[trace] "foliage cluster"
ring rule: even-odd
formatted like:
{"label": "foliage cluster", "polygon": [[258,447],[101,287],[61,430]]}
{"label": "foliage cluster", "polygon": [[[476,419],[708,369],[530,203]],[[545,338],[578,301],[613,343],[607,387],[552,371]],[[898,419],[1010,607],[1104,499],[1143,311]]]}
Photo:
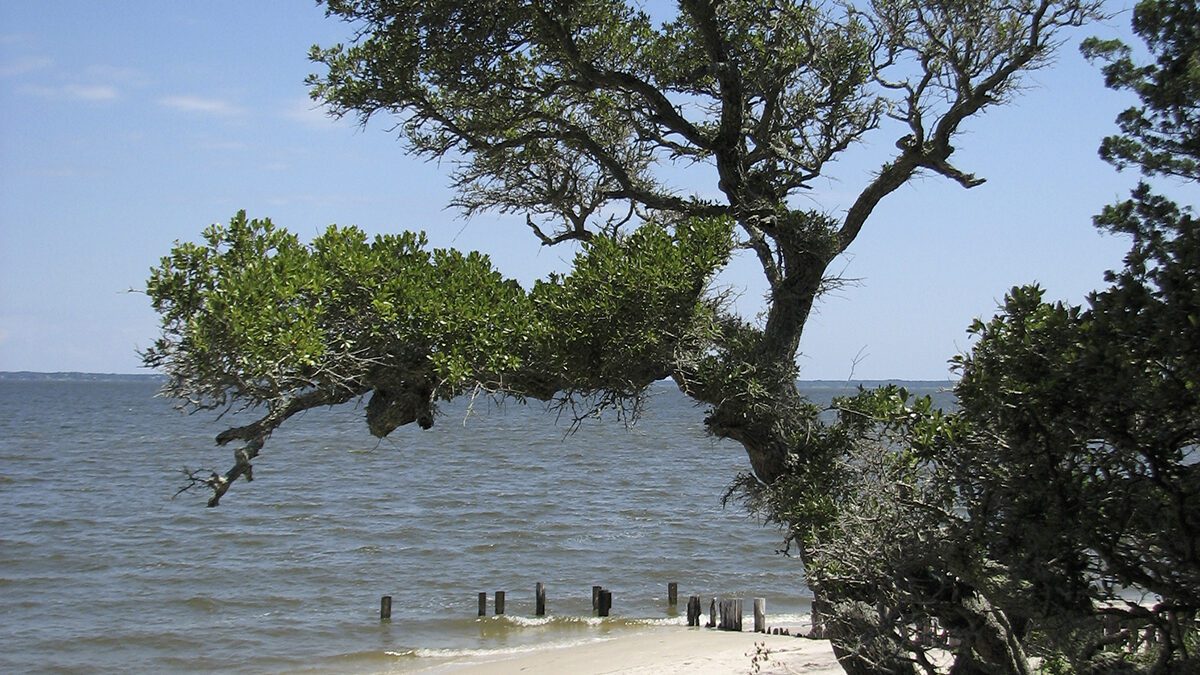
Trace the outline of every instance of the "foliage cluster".
{"label": "foliage cluster", "polygon": [[[1131,238],[1123,269],[1106,274],[1107,288],[1091,293],[1085,306],[1046,302],[1038,286],[1014,287],[996,316],[969,328],[976,341],[971,353],[956,357],[958,411],[946,413],[896,387],[879,388],[836,403],[840,421],[825,431],[831,483],[813,484],[812,471],[779,481],[761,494],[760,507],[789,526],[808,559],[808,577],[827,594],[826,622],[860,638],[839,645],[883,672],[941,671],[933,653],[947,648],[953,656],[950,672],[1027,673],[1037,656],[1048,672],[1106,673],[1113,672],[1186,673],[1200,668],[1200,357],[1200,228],[1192,210],[1164,198],[1143,181],[1127,200],[1107,207],[1094,219],[1097,227]],[[1196,84],[1200,57],[1195,2],[1148,0],[1138,6],[1133,25],[1158,58],[1154,66],[1134,66],[1125,45],[1087,41],[1084,52],[1112,59],[1104,71],[1110,85],[1137,91],[1144,105],[1127,110],[1118,120],[1124,135],[1105,139],[1100,153],[1119,167],[1134,163],[1148,176],[1163,174],[1198,183]],[[933,645],[923,638],[932,620],[949,635],[949,643]]]}
{"label": "foliage cluster", "polygon": [[[241,221],[209,232],[206,244],[179,246],[150,281],[151,296],[163,317],[163,337],[145,356],[172,376],[167,392],[200,407],[267,406],[262,420],[222,433],[217,441],[246,440],[233,471],[203,482],[219,492],[242,474],[270,431],[299,410],[372,394],[367,423],[378,434],[412,421],[428,425],[436,400],[479,389],[607,406],[629,401],[648,381],[670,375],[690,397],[710,406],[706,429],[745,446],[758,483],[810,465],[815,414],[795,389],[795,356],[816,296],[839,281],[826,270],[855,240],[878,203],[919,173],[940,174],[971,188],[983,180],[953,166],[954,139],[967,119],[1012,97],[1024,73],[1048,64],[1065,30],[1101,15],[1099,0],[866,0],[859,4],[764,0],[679,0],[672,15],[654,18],[637,3],[608,0],[327,0],[326,12],[354,29],[348,43],[313,48],[309,56],[323,72],[309,77],[310,94],[338,116],[393,116],[412,153],[450,162],[458,207],[468,214],[483,210],[520,213],[543,245],[575,240],[587,244],[573,273],[520,293],[474,254],[426,250],[407,235],[368,242],[350,230],[330,231],[308,249],[281,231]],[[844,150],[879,128],[886,117],[898,122],[901,132],[847,210],[797,209],[797,200]],[[721,312],[719,300],[698,301],[704,282],[732,247],[750,250],[768,284],[766,319],[759,326]],[[709,253],[685,261],[653,254],[704,223],[722,230],[720,244],[696,244]],[[688,191],[672,184],[672,164],[699,164],[716,177],[715,185]]]}
{"label": "foliage cluster", "polygon": [[498,273],[484,254],[428,248],[423,235],[408,232],[369,238],[359,229],[332,227],[308,245],[268,220],[249,220],[243,211],[227,224],[208,227],[202,244],[179,243],[151,274],[147,292],[162,317],[163,335],[143,355],[147,364],[164,370],[170,379],[164,390],[196,410],[265,406],[266,414],[255,423],[223,432],[217,442],[242,440],[257,447],[292,414],[319,405],[334,405],[372,393],[366,412],[370,431],[380,437],[409,422],[432,426],[436,402],[467,393],[484,392],[547,400],[565,392],[593,398],[596,405],[621,405],[635,399],[648,383],[666,376],[672,357],[712,321],[713,309],[703,296],[712,273],[727,260],[732,244],[729,222],[720,218],[686,220],[670,228],[650,224],[625,237],[600,236],[584,243],[571,273],[536,283],[529,291]]}
{"label": "foliage cluster", "polygon": [[[573,270],[524,290],[494,272],[485,256],[427,249],[417,234],[367,238],[356,230],[334,228],[308,246],[264,221],[235,220],[207,232],[204,244],[180,244],[153,273],[148,290],[163,319],[163,337],[145,356],[171,376],[167,391],[199,408],[266,407],[259,421],[220,433],[218,442],[245,441],[230,472],[191,479],[214,490],[213,506],[237,477],[251,478],[251,462],[272,430],[298,411],[368,395],[367,424],[378,435],[410,422],[431,425],[436,401],[474,391],[622,406],[655,379],[671,376],[685,394],[708,406],[706,430],[744,445],[753,470],[739,486],[792,530],[843,665],[852,673],[902,673],[932,666],[909,629],[933,616],[958,634],[957,672],[1025,672],[1025,637],[1036,612],[1004,604],[1034,584],[1010,571],[1037,563],[1020,539],[992,541],[1027,503],[998,489],[1017,486],[1024,471],[1005,465],[996,448],[1033,453],[1050,432],[1011,417],[943,415],[890,389],[846,403],[842,424],[826,425],[796,389],[796,356],[813,301],[838,280],[827,269],[850,247],[879,203],[918,174],[936,173],[969,188],[984,181],[952,164],[955,142],[966,120],[1013,97],[1024,73],[1049,63],[1066,30],[1103,15],[1099,0],[866,0],[860,3],[759,0],[678,0],[675,14],[659,22],[635,3],[612,0],[327,0],[328,14],[348,21],[356,32],[348,44],[314,48],[310,56],[324,72],[309,78],[311,94],[337,114],[367,119],[390,114],[414,154],[451,161],[459,208],[521,213],[541,243],[582,242]],[[887,118],[900,128],[874,172],[844,210],[800,209],[798,200],[846,149],[882,126]],[[735,247],[751,252],[769,287],[765,319],[758,325],[727,315],[704,288]],[[1049,387],[1071,375],[1005,356],[1012,314],[979,329],[1016,386],[1038,385],[1049,403],[1065,395]],[[1076,330],[1092,313],[1066,308],[1034,321],[1058,332],[1034,340],[1087,354],[1119,349]],[[1171,286],[1171,266],[1153,257],[1184,239],[1144,221],[1145,269],[1129,266],[1149,298]],[[672,184],[668,163],[698,163],[716,177],[715,185],[689,193]],[[1010,380],[990,378],[983,347],[964,368],[983,396],[1008,392]],[[1054,560],[1043,590],[1053,600],[1057,578],[1093,580],[1073,559]],[[1157,386],[1154,354],[1148,350],[1144,369],[1121,373],[1145,387]],[[1147,201],[1114,211],[1114,227],[1136,227]],[[1014,294],[1013,311],[1044,313],[1036,290]],[[1090,451],[1089,417],[1050,431],[1082,434]],[[1171,135],[1157,107],[1143,114],[1156,134]],[[989,457],[982,470],[964,459],[970,452]],[[1096,45],[1097,53],[1120,54],[1118,45]],[[1141,524],[1154,510],[1129,515]]]}

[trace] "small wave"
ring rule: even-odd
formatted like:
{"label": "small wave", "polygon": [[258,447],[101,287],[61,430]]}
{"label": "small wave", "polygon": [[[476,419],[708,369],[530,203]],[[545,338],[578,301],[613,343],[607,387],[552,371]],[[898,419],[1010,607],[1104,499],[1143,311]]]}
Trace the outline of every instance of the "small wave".
{"label": "small wave", "polygon": [[220,610],[221,604],[217,599],[205,596],[194,596],[184,601],[184,605],[189,608],[209,613],[214,613]]}
{"label": "small wave", "polygon": [[77,528],[81,529],[95,527],[98,525],[97,521],[85,518],[71,519],[50,517],[52,518],[40,518],[32,522],[32,531],[39,532],[53,529],[64,528]]}
{"label": "small wave", "polygon": [[497,617],[493,616],[488,620],[497,620],[514,626],[525,627],[530,627],[554,625],[565,626],[599,626],[605,620],[599,617],[579,616],[560,616],[554,615],[539,617],[530,617],[514,615],[502,615]]}
{"label": "small wave", "polygon": [[409,657],[439,659],[463,659],[467,658],[482,659],[488,659],[558,649],[565,649],[587,644],[609,641],[612,637],[597,637],[588,639],[487,649],[465,648],[419,648],[393,652],[389,651],[389,655],[401,658]]}
{"label": "small wave", "polygon": [[506,614],[476,619],[479,621],[488,621],[497,622],[516,627],[568,626],[589,627],[635,627],[685,625],[686,616],[652,617],[623,617],[617,616],[603,617],[580,615],[552,615],[537,617]]}
{"label": "small wave", "polygon": [[[686,625],[686,616],[682,615],[655,617],[606,617],[567,615],[554,615],[539,617],[512,615],[501,615],[479,618],[475,621],[498,622],[505,625],[517,628],[534,628],[547,626],[593,628],[599,627],[610,628],[621,628],[681,626]],[[806,613],[767,614],[768,624],[782,626],[808,625],[811,621],[811,615]]]}

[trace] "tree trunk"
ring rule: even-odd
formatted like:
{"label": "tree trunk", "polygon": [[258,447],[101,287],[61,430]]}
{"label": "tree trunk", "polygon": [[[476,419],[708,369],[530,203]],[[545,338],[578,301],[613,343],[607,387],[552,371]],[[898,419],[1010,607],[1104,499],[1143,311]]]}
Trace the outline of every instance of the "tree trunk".
{"label": "tree trunk", "polygon": [[785,278],[772,289],[766,326],[760,330],[741,324],[727,328],[728,334],[719,338],[719,346],[728,350],[721,358],[725,367],[714,372],[699,372],[694,368],[676,366],[673,376],[683,393],[712,407],[704,423],[712,436],[738,441],[746,450],[755,476],[763,485],[770,485],[789,471],[789,457],[807,461],[807,450],[819,427],[818,412],[797,389],[798,373],[795,362],[803,329],[819,289],[827,263],[818,257],[793,255],[792,259],[804,257],[800,271]]}
{"label": "tree trunk", "polygon": [[[746,450],[755,476],[763,488],[788,474],[800,471],[819,474],[827,450],[819,442],[822,436],[817,409],[799,393],[794,379],[773,382],[763,401],[717,386],[699,388],[693,380],[677,374],[676,380],[688,395],[713,403],[713,407],[705,422],[707,428],[714,436],[738,441]],[[889,651],[877,620],[872,624],[869,613],[846,618],[841,611],[834,611],[833,598],[826,597],[820,588],[810,583],[814,596],[814,607],[826,620],[822,637],[830,640],[840,664],[849,675],[914,675],[917,671],[912,663]],[[807,567],[810,563],[801,549],[800,560]]]}
{"label": "tree trunk", "polygon": [[841,602],[836,604],[830,603],[825,637],[829,640],[840,665],[850,675],[917,675],[917,669],[912,660],[896,648],[896,644],[886,633],[875,607],[861,602]]}
{"label": "tree trunk", "polygon": [[960,632],[964,642],[957,651],[955,662],[950,671],[951,675],[1029,675],[1032,671],[1018,636],[1005,613],[976,591],[963,595],[959,602],[961,609],[959,619],[965,619],[968,628]]}

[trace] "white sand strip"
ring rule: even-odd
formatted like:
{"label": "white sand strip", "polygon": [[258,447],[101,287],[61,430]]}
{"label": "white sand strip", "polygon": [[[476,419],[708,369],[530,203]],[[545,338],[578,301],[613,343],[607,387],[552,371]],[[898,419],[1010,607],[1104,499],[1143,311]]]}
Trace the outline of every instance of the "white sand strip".
{"label": "white sand strip", "polygon": [[597,675],[610,673],[655,674],[669,673],[744,674],[751,673],[758,643],[765,643],[766,657],[758,660],[759,672],[765,674],[839,675],[843,672],[833,654],[828,642],[747,632],[738,633],[673,627],[653,627],[632,634],[574,646],[539,650],[508,657],[447,664],[434,669],[438,673],[493,674],[546,674]]}

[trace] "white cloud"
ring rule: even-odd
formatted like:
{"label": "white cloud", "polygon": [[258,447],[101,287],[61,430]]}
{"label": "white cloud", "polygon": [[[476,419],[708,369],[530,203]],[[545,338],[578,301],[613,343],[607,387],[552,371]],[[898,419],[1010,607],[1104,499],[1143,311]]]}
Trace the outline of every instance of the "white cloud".
{"label": "white cloud", "polygon": [[233,152],[246,150],[248,146],[244,142],[229,140],[206,140],[196,144],[200,150],[219,152]]}
{"label": "white cloud", "polygon": [[224,116],[240,115],[243,111],[241,108],[225,100],[188,95],[176,95],[159,99],[160,105],[185,112]]}
{"label": "white cloud", "polygon": [[25,57],[11,61],[0,63],[0,77],[8,77],[20,75],[30,72],[50,67],[54,63],[51,59],[39,57]]}
{"label": "white cloud", "polygon": [[62,87],[63,92],[69,97],[81,100],[94,101],[100,101],[113,100],[119,97],[119,93],[115,87],[107,85],[78,85],[75,84]]}
{"label": "white cloud", "polygon": [[0,33],[0,45],[15,45],[27,43],[32,35],[25,33]]}
{"label": "white cloud", "polygon": [[108,85],[80,84],[68,84],[53,86],[34,86],[22,87],[21,90],[43,97],[59,100],[65,100],[98,102],[111,101],[120,97],[120,91],[115,87]]}
{"label": "white cloud", "polygon": [[333,129],[339,122],[329,116],[327,106],[315,102],[307,98],[292,101],[282,112],[283,117],[311,128]]}
{"label": "white cloud", "polygon": [[136,69],[96,64],[81,68],[72,68],[69,73],[63,68],[59,68],[51,59],[39,57],[25,57],[0,63],[0,78],[11,77],[19,79],[16,90],[22,93],[57,101],[110,102],[125,97],[129,91],[144,87],[147,82],[145,75]]}
{"label": "white cloud", "polygon": [[148,76],[140,70],[133,68],[98,64],[87,67],[83,72],[88,79],[95,81],[102,81],[132,87],[141,87],[150,83]]}

